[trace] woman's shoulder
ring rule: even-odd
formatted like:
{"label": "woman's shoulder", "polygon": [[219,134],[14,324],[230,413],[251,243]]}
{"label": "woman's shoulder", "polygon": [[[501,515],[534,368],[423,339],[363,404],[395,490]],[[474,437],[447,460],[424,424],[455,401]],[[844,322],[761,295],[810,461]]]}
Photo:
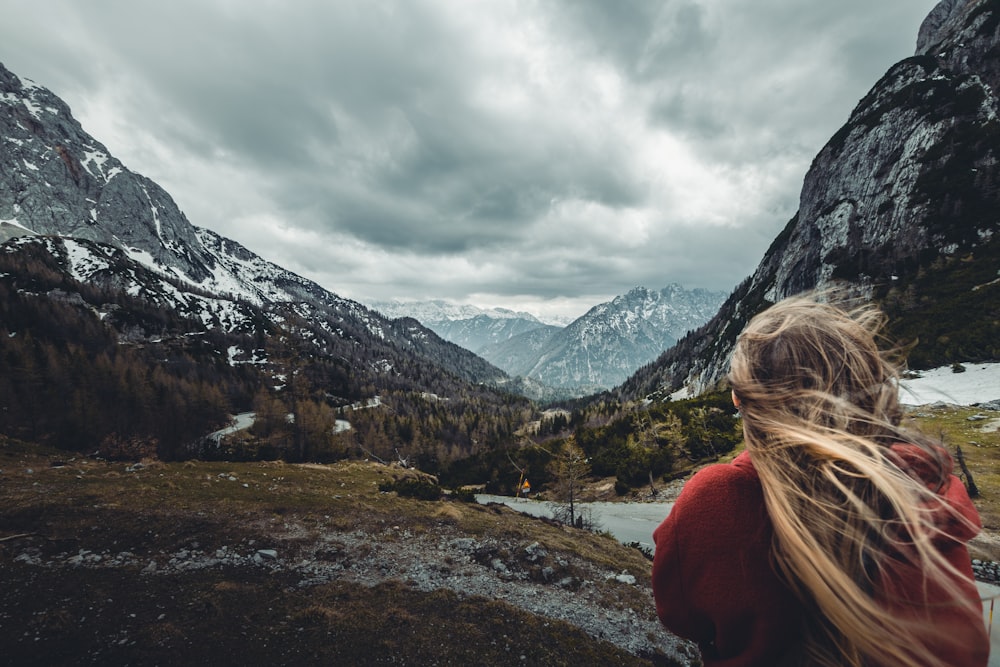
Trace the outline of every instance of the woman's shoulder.
{"label": "woman's shoulder", "polygon": [[728,498],[737,499],[749,495],[760,496],[760,480],[747,452],[742,452],[732,462],[708,465],[697,472],[685,485],[677,502],[699,500],[706,497],[713,499],[714,503],[723,502]]}
{"label": "woman's shoulder", "polygon": [[[671,512],[671,516],[681,531],[692,531],[700,535],[699,540],[720,547],[738,547],[741,542],[759,534],[761,528],[766,522],[766,513],[759,479],[748,456],[742,453],[729,463],[710,465],[700,470],[686,483]],[[713,528],[709,533],[704,533],[706,528]]]}
{"label": "woman's shoulder", "polygon": [[731,481],[735,483],[746,482],[755,482],[759,483],[759,479],[748,452],[744,451],[735,457],[731,462],[708,465],[697,472],[685,486],[692,485],[716,484],[725,481]]}

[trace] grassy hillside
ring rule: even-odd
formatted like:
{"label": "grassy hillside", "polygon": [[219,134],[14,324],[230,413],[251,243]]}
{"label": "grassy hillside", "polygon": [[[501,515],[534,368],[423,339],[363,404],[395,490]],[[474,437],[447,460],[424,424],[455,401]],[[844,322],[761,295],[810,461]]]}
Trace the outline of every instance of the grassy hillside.
{"label": "grassy hillside", "polygon": [[[523,516],[505,508],[466,503],[450,497],[425,502],[393,491],[429,478],[413,471],[360,461],[323,465],[270,462],[104,462],[10,440],[0,440],[0,623],[0,651],[11,664],[237,664],[249,661],[274,664],[550,664],[697,665],[694,648],[668,635],[656,623],[649,586],[649,560],[614,539]],[[987,531],[973,544],[973,557],[1000,561],[1000,412],[942,406],[913,409],[913,425],[962,449],[981,496],[975,500]]]}

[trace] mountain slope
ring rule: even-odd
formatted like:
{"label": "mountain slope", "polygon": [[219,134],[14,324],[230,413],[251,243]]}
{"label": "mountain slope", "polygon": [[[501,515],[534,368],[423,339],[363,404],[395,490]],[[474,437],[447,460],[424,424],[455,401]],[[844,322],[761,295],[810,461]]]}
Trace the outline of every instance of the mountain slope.
{"label": "mountain slope", "polygon": [[1000,102],[996,93],[1000,88],[1000,4],[994,0],[946,0],[938,4],[921,27],[917,55],[893,66],[855,108],[848,121],[818,154],[805,177],[798,212],[771,245],[755,272],[732,293],[714,318],[632,377],[618,392],[624,400],[686,387],[699,393],[723,379],[735,337],[754,313],[785,296],[843,279],[884,305],[892,318],[890,333],[915,347],[910,358],[915,366],[1000,358],[1000,233],[1000,191],[996,167],[1000,154]]}
{"label": "mountain slope", "polygon": [[[352,414],[351,442],[377,452],[424,450],[440,440],[452,449],[424,454],[434,460],[493,445],[515,429],[521,407],[509,396],[487,388],[509,380],[502,371],[410,319],[392,320],[267,261],[242,246],[211,231],[192,226],[167,193],[150,180],[128,170],[80,127],[65,104],[50,92],[0,67],[0,221],[4,268],[0,280],[28,328],[5,329],[7,352],[17,342],[17,374],[27,369],[30,347],[19,344],[28,333],[54,361],[43,368],[41,379],[54,377],[60,365],[79,358],[63,347],[61,328],[75,318],[90,318],[84,329],[97,338],[79,343],[101,347],[107,339],[153,351],[194,335],[219,334],[207,351],[234,367],[244,364],[240,380],[251,385],[221,399],[232,410],[249,410],[247,393],[272,393],[295,414],[295,406],[311,404],[332,423],[332,410],[377,399],[380,410]],[[407,426],[399,436],[398,423],[419,424],[429,417],[425,404],[430,394],[448,402],[436,406],[435,424],[448,432],[436,441]],[[490,415],[478,430],[457,426],[470,404]],[[153,373],[151,356],[129,356],[130,374]],[[24,388],[10,383],[5,388],[12,394]],[[292,429],[300,440],[301,423]],[[54,297],[60,305],[50,313]]]}
{"label": "mountain slope", "polygon": [[670,285],[658,291],[637,287],[609,302],[597,305],[565,328],[539,328],[480,351],[483,357],[514,375],[523,375],[556,387],[575,390],[578,395],[616,386],[642,365],[654,359],[680,336],[701,324],[716,311],[725,295],[701,289],[687,290],[678,285]]}

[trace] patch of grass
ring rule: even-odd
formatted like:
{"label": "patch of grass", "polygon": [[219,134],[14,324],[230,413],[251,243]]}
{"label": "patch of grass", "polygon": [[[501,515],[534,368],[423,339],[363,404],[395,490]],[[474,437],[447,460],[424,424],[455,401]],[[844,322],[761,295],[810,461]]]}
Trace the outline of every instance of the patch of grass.
{"label": "patch of grass", "polygon": [[[965,459],[980,494],[974,501],[986,529],[1000,532],[1000,430],[1000,412],[981,411],[974,407],[958,407],[954,406],[936,407],[925,406],[911,410],[910,415],[913,425],[926,434],[942,440],[954,457],[956,445],[961,447]],[[962,474],[956,463],[956,474]]]}

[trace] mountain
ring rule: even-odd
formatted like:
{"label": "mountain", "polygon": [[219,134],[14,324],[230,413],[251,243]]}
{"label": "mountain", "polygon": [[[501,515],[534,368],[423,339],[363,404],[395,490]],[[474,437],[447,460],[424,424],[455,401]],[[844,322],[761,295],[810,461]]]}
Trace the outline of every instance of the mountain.
{"label": "mountain", "polygon": [[371,307],[389,317],[412,317],[443,338],[464,348],[477,353],[485,347],[503,342],[516,335],[547,326],[531,314],[502,308],[485,309],[469,305],[454,304],[441,300],[417,302],[398,301],[372,302]]}
{"label": "mountain", "polygon": [[718,308],[726,294],[699,289],[687,290],[675,283],[655,292],[639,286],[607,303],[597,305],[565,328],[548,327],[535,329],[479,351],[483,357],[512,375],[529,377],[554,387],[571,390],[579,396],[616,386],[625,380],[641,366],[650,362],[675,342],[676,338],[704,323]]}
{"label": "mountain", "polygon": [[532,322],[540,322],[537,318],[529,313],[502,308],[484,308],[467,304],[456,304],[440,299],[422,301],[405,301],[399,300],[377,301],[370,304],[372,308],[391,318],[406,317],[411,317],[422,322],[444,322],[473,319],[479,316],[485,316],[495,319],[522,319]]}
{"label": "mountain", "polygon": [[[162,455],[181,456],[193,429],[218,425],[227,412],[267,406],[296,414],[290,443],[279,444],[294,456],[305,457],[306,407],[315,421],[332,424],[333,414],[350,418],[355,430],[338,441],[322,432],[327,457],[356,446],[385,457],[400,449],[436,461],[495,445],[517,426],[523,402],[490,388],[511,382],[504,372],[409,318],[390,319],[267,261],[232,240],[191,224],[168,194],[154,182],[129,170],[81,127],[65,103],[49,91],[0,67],[0,307],[3,317],[0,321],[0,405],[0,427],[8,434],[45,440],[80,433],[88,412],[116,409],[115,401],[132,392],[146,400],[126,417],[91,420],[104,426],[85,429],[91,439],[153,438],[157,396],[179,410],[173,423],[185,421],[185,427],[159,443]],[[173,395],[183,388],[213,396],[214,410],[184,419],[182,400]],[[459,423],[473,406],[489,417],[474,429]],[[107,392],[90,391],[88,384],[107,381]],[[352,405],[380,406],[377,410],[349,411]],[[58,380],[64,394],[61,399],[53,384]],[[83,435],[71,439],[83,448]]]}
{"label": "mountain", "polygon": [[751,316],[773,302],[801,291],[845,280],[857,292],[880,303],[890,317],[889,336],[912,348],[909,365],[924,368],[959,361],[1000,360],[1000,177],[996,166],[1000,161],[1000,35],[1000,4],[994,0],[943,0],[933,9],[920,28],[915,55],[891,67],[854,109],[846,123],[819,152],[804,179],[798,211],[774,241],[751,276],[738,286],[710,321],[630,378],[618,391],[623,400],[686,389],[697,394],[722,381],[735,339]]}

